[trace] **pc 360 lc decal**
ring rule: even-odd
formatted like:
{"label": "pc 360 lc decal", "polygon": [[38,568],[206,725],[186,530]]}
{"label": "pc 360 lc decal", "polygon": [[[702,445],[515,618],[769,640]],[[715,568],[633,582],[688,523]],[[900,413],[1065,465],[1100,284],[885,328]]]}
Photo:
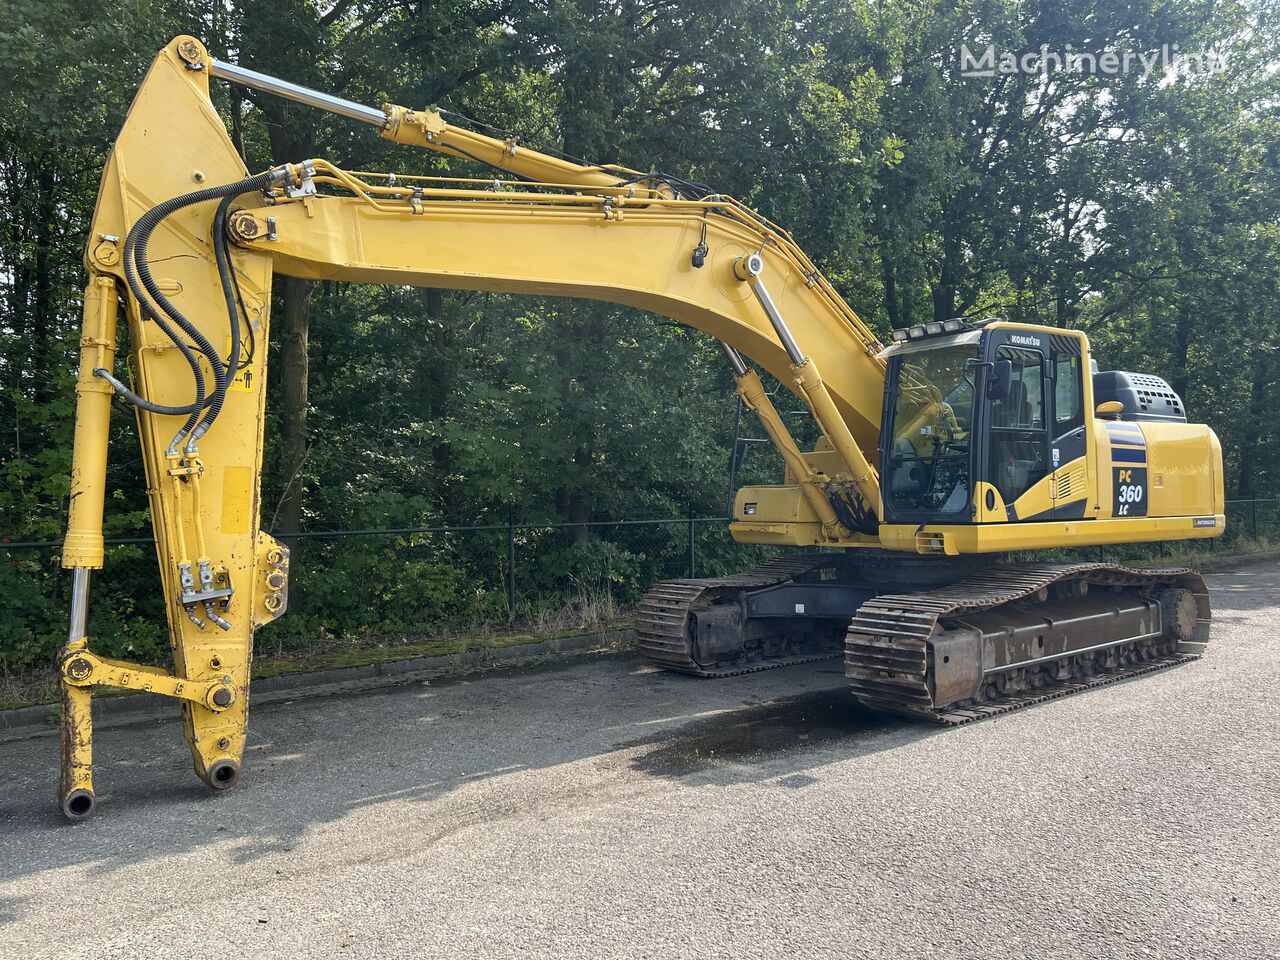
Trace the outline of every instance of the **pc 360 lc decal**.
{"label": "pc 360 lc decal", "polygon": [[1113,467],[1113,515],[1118,517],[1147,516],[1147,469],[1143,467]]}
{"label": "pc 360 lc decal", "polygon": [[1131,422],[1115,422],[1106,424],[1111,442],[1111,458],[1113,466],[1113,517],[1147,516],[1147,471],[1146,440],[1139,424]]}

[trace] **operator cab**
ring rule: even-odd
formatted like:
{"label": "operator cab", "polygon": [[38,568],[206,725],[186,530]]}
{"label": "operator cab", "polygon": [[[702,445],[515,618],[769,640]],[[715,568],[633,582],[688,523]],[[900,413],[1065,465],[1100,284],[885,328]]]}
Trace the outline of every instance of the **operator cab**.
{"label": "operator cab", "polygon": [[[979,330],[956,320],[895,332],[896,343],[881,354],[888,364],[880,454],[885,523],[937,522],[962,523],[978,520],[973,491],[978,483],[992,486],[1007,506],[1056,469],[1086,455],[1082,336],[1019,326],[992,325]],[[1010,508],[1008,520],[1031,519],[1018,517]]]}

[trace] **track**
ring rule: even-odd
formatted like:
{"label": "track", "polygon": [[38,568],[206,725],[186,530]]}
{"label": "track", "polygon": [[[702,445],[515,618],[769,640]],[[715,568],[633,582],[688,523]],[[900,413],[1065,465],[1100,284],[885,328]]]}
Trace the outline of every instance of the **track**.
{"label": "track", "polygon": [[[963,724],[1186,662],[1198,656],[1208,641],[1210,613],[1208,594],[1202,578],[1191,569],[1143,570],[1108,564],[1037,564],[994,568],[930,592],[879,596],[863,605],[850,625],[846,639],[846,671],[858,700],[872,708],[953,725]],[[1014,603],[1031,612],[1053,592],[1082,596],[1091,588],[1112,588],[1123,596],[1161,601],[1160,634],[1091,645],[1092,636],[1075,636],[1075,645],[1059,656],[1021,662],[1006,668],[985,666],[978,694],[959,701],[935,703],[938,681],[935,647],[943,633],[959,619]]]}
{"label": "track", "polygon": [[811,572],[831,560],[829,556],[821,554],[791,554],[778,557],[743,573],[717,578],[667,580],[655,584],[639,603],[636,624],[639,649],[651,662],[663,668],[703,677],[726,677],[838,656],[839,652],[798,652],[786,656],[766,658],[757,650],[745,649],[742,659],[730,664],[701,664],[695,658],[697,613],[741,593],[774,586]]}
{"label": "track", "polygon": [[[845,667],[855,696],[869,708],[950,725],[964,724],[1183,663],[1200,655],[1208,640],[1210,613],[1207,589],[1199,575],[1187,568],[1144,570],[1107,563],[999,565],[919,593],[882,594],[861,604],[844,637]],[[746,594],[812,576],[832,559],[826,554],[793,554],[777,558],[747,572],[719,578],[670,580],[655,585],[641,602],[636,622],[640,649],[656,666],[696,676],[728,677],[836,656],[815,633],[793,625],[732,618]],[[712,636],[734,630],[740,639],[732,649]],[[1030,633],[1041,649],[1028,648]]]}

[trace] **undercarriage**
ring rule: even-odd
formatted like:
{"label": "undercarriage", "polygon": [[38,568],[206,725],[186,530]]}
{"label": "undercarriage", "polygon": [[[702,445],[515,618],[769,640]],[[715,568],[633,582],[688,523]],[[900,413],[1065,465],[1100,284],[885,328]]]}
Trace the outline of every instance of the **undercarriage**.
{"label": "undercarriage", "polygon": [[745,573],[719,578],[671,580],[655,585],[642,601],[636,620],[640,649],[655,665],[700,677],[722,677],[842,655],[855,698],[869,708],[952,725],[968,722],[1184,662],[1201,655],[1208,641],[1210,612],[1207,588],[1198,573],[1186,568],[1146,570],[1105,563],[985,565],[977,558],[938,561],[873,552],[862,555],[807,553],[785,555]]}

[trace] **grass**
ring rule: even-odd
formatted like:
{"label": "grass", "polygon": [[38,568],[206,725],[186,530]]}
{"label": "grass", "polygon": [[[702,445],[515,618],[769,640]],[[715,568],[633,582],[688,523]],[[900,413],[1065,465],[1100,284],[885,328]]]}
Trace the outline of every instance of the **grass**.
{"label": "grass", "polygon": [[[442,628],[430,635],[376,636],[319,642],[301,648],[256,650],[252,670],[254,680],[299,673],[363,666],[375,663],[467,653],[629,628],[632,618],[620,609],[608,591],[580,588],[578,596],[563,606],[532,610],[517,628],[509,625],[478,624],[466,629]],[[0,673],[0,711],[56,702],[58,698],[57,676],[53,670],[19,674]],[[94,696],[128,695],[135,691],[97,687]]]}
{"label": "grass", "polygon": [[1229,541],[1219,538],[1179,541],[1161,541],[1110,546],[1061,548],[1035,551],[1015,551],[1004,555],[1006,562],[1016,563],[1033,562],[1102,562],[1142,567],[1164,567],[1187,566],[1211,569],[1222,563],[1231,563],[1235,558],[1264,556],[1280,551],[1280,542],[1268,537],[1241,537]]}

